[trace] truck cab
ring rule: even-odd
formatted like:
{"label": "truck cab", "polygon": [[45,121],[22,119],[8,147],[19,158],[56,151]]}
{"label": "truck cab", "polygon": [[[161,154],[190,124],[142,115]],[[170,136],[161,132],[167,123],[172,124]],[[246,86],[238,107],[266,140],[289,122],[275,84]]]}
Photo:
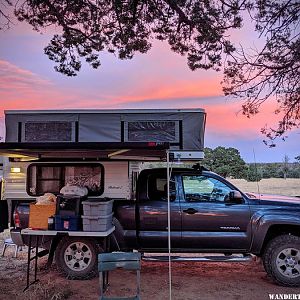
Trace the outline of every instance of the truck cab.
{"label": "truck cab", "polygon": [[[193,169],[174,168],[172,172],[170,187],[171,244],[174,252],[193,252],[197,251],[220,252],[249,252],[251,241],[251,227],[250,223],[251,213],[250,206],[251,200],[244,194],[223,178],[212,172]],[[166,252],[168,242],[168,226],[167,217],[168,213],[167,182],[166,169],[154,169],[142,170],[139,176],[137,184],[137,197],[135,214],[136,222],[136,228],[128,216],[133,213],[128,206],[118,205],[116,212],[116,217],[123,226],[128,238],[129,243],[133,241],[132,235],[137,231],[137,244],[144,251],[155,251]]]}

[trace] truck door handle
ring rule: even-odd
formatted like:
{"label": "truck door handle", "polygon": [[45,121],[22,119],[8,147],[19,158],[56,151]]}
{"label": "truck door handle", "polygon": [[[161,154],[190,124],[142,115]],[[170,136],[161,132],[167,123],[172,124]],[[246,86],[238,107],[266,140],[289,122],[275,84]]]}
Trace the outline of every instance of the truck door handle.
{"label": "truck door handle", "polygon": [[199,211],[193,208],[189,208],[187,209],[182,211],[188,214],[194,214],[198,212]]}

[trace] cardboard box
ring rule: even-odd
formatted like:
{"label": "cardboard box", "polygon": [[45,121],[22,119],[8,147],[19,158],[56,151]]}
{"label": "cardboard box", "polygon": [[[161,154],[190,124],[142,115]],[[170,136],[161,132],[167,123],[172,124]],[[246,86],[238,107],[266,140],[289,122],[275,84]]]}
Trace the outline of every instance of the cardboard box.
{"label": "cardboard box", "polygon": [[29,223],[29,228],[36,229],[48,229],[48,219],[50,216],[54,216],[56,212],[56,206],[55,204],[47,205],[40,205],[30,204]]}

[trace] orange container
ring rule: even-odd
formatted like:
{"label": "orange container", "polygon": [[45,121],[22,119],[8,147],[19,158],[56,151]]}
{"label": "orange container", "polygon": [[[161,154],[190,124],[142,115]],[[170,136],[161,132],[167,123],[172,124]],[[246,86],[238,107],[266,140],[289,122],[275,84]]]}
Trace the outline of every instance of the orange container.
{"label": "orange container", "polygon": [[51,216],[55,215],[56,210],[56,206],[55,204],[45,205],[40,205],[30,204],[29,221],[29,228],[36,229],[48,229],[48,218]]}

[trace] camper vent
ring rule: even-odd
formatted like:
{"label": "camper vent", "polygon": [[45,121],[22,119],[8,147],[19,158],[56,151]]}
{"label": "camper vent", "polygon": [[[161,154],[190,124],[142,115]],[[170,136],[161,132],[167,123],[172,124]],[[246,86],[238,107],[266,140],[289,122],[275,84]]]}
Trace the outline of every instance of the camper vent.
{"label": "camper vent", "polygon": [[23,140],[26,142],[43,142],[47,141],[56,142],[69,142],[73,141],[73,123],[64,121],[53,121],[49,122],[25,122]]}

